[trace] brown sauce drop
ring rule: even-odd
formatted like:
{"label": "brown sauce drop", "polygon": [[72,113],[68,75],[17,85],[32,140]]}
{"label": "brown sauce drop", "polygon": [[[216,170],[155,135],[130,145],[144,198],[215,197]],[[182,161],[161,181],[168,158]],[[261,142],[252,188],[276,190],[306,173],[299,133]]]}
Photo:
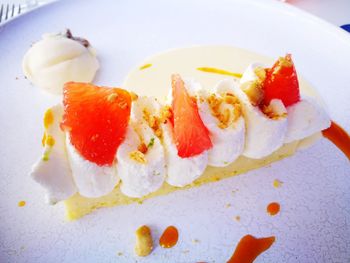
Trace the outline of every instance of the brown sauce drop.
{"label": "brown sauce drop", "polygon": [[267,212],[272,216],[273,216],[279,213],[280,209],[280,204],[276,202],[273,202],[269,204],[266,209],[267,209]]}
{"label": "brown sauce drop", "polygon": [[227,262],[228,263],[251,263],[262,253],[271,247],[275,240],[274,236],[263,238],[256,238],[250,235],[245,235],[239,242],[232,256]]}
{"label": "brown sauce drop", "polygon": [[170,226],[166,228],[160,238],[159,243],[161,247],[166,248],[170,248],[174,246],[175,246],[178,241],[178,232],[177,228],[173,226]]}
{"label": "brown sauce drop", "polygon": [[322,131],[323,136],[328,139],[340,149],[347,157],[350,161],[350,137],[348,133],[341,127],[339,125],[332,121],[330,127],[325,130]]}

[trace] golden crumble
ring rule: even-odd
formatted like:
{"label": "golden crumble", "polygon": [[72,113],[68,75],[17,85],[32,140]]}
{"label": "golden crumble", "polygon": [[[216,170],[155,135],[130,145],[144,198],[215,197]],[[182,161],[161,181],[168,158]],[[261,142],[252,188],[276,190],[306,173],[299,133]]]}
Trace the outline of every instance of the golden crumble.
{"label": "golden crumble", "polygon": [[[211,112],[212,115],[218,119],[220,123],[218,125],[219,128],[224,129],[228,127],[231,123],[233,123],[241,116],[242,112],[241,105],[239,101],[234,95],[230,93],[226,93],[224,96],[217,96],[216,94],[212,94],[207,98],[207,102],[209,105]],[[225,103],[233,106],[233,110],[231,110],[227,108],[222,110],[220,108],[223,103]]]}
{"label": "golden crumble", "polygon": [[268,106],[264,105],[261,109],[261,110],[265,115],[271,119],[276,120],[278,119],[287,117],[287,113],[277,114],[279,113],[274,112],[271,106],[270,105]]}
{"label": "golden crumble", "polygon": [[262,82],[259,80],[254,80],[256,81],[251,81],[246,83],[242,85],[242,89],[249,99],[249,100],[253,106],[257,106],[261,105],[262,102],[264,97],[264,91],[262,87]]}
{"label": "golden crumble", "polygon": [[130,93],[129,91],[130,96],[132,101],[136,101],[138,99],[138,95],[135,93],[131,91]]}
{"label": "golden crumble", "polygon": [[149,255],[153,249],[153,242],[150,228],[148,226],[144,225],[137,229],[135,233],[136,237],[135,252],[138,256],[142,256],[143,257]]}
{"label": "golden crumble", "polygon": [[134,151],[131,151],[129,155],[131,159],[142,164],[146,164],[147,162],[147,161],[144,154],[138,150]]}
{"label": "golden crumble", "polygon": [[143,112],[143,116],[144,120],[148,123],[149,127],[153,130],[155,134],[158,138],[162,138],[162,130],[160,126],[161,120],[160,122],[160,118],[154,115],[150,114],[148,110],[146,109],[144,109]]}

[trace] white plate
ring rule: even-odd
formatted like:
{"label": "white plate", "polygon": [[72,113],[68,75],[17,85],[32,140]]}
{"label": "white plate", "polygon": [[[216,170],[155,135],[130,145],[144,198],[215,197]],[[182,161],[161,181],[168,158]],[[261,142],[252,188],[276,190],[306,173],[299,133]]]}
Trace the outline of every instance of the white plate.
{"label": "white plate", "polygon": [[[332,117],[350,131],[350,65],[350,36],[345,32],[297,9],[275,1],[232,1],[227,0],[213,1],[133,1],[64,1],[47,6],[17,19],[0,29],[0,73],[1,79],[0,98],[1,112],[0,162],[1,168],[0,193],[0,262],[135,262],[194,262],[198,261],[223,262],[229,258],[240,238],[248,233],[259,237],[275,235],[277,240],[271,249],[259,257],[257,262],[350,262],[350,232],[350,176],[349,161],[330,143],[324,139],[308,150],[263,169],[216,183],[150,200],[141,205],[136,204],[108,209],[102,209],[77,221],[69,223],[63,221],[63,209],[61,205],[50,207],[44,204],[44,191],[27,176],[32,164],[40,155],[41,149],[40,143],[42,132],[41,118],[45,108],[58,100],[32,86],[25,80],[21,71],[21,59],[27,49],[42,33],[58,31],[65,27],[71,28],[73,33],[87,37],[97,50],[102,66],[97,78],[97,83],[111,86],[120,84],[129,70],[145,58],[157,52],[171,48],[205,44],[231,45],[245,48],[273,57],[289,52],[293,54],[298,70],[317,87],[329,106]],[[176,247],[166,250],[157,245],[151,256],[141,259],[133,256],[134,230],[142,224],[150,224],[156,241],[167,225],[176,225],[180,232],[180,240]],[[279,201],[282,207],[281,213],[274,217],[268,216],[264,208],[271,201]],[[283,187],[276,189],[271,186],[275,177],[284,182]],[[16,206],[19,200],[26,200],[27,206],[20,208]],[[237,214],[241,217],[240,223],[233,220]]]}

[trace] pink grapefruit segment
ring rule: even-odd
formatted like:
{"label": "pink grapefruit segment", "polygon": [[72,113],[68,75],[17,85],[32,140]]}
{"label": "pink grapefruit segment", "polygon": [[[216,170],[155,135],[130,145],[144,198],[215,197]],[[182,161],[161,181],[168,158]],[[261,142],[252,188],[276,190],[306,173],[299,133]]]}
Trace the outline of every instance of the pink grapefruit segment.
{"label": "pink grapefruit segment", "polygon": [[210,139],[208,130],[203,123],[198,112],[197,102],[192,98],[191,98],[186,89],[183,81],[179,75],[172,75],[172,92],[173,100],[172,104],[174,132],[174,137],[179,156],[183,158],[195,156],[204,152],[212,147],[212,144]]}
{"label": "pink grapefruit segment", "polygon": [[99,165],[111,165],[114,160],[116,152],[120,144],[124,140],[129,119],[131,104],[131,98],[128,92],[122,89],[101,87],[86,83],[69,82],[65,84],[63,101],[64,107],[64,114],[61,128],[65,131],[69,132],[71,143],[84,158]]}

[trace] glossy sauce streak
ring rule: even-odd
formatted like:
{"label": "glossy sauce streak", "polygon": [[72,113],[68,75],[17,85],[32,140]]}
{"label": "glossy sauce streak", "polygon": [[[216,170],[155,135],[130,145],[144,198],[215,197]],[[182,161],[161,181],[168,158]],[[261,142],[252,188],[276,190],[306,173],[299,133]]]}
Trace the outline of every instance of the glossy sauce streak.
{"label": "glossy sauce streak", "polygon": [[239,242],[232,256],[227,262],[228,263],[251,263],[262,253],[271,247],[275,240],[275,236],[263,238],[256,238],[250,235],[245,235]]}
{"label": "glossy sauce streak", "polygon": [[208,67],[200,67],[198,68],[197,69],[197,70],[209,73],[213,73],[218,74],[232,76],[237,78],[241,78],[242,76],[242,74],[238,73],[236,73],[228,71],[221,69],[214,68]]}
{"label": "glossy sauce streak", "polygon": [[280,209],[280,204],[275,202],[271,203],[267,206],[267,211],[269,214],[273,216],[279,213]]}
{"label": "glossy sauce streak", "polygon": [[53,124],[54,120],[54,116],[51,109],[49,109],[45,112],[43,121],[45,129],[48,129],[51,124]]}
{"label": "glossy sauce streak", "polygon": [[178,241],[178,232],[177,228],[173,226],[168,226],[170,227],[167,227],[161,236],[159,242],[160,246],[164,248],[170,248],[174,246],[175,246]]}
{"label": "glossy sauce streak", "polygon": [[143,70],[152,66],[152,64],[146,64],[142,66],[138,69]]}
{"label": "glossy sauce streak", "polygon": [[19,201],[18,203],[18,207],[24,207],[26,204],[26,202],[24,201]]}
{"label": "glossy sauce streak", "polygon": [[350,161],[350,137],[344,129],[339,126],[339,125],[332,121],[331,126],[327,129],[322,131],[323,136],[328,139],[340,149],[347,157]]}

